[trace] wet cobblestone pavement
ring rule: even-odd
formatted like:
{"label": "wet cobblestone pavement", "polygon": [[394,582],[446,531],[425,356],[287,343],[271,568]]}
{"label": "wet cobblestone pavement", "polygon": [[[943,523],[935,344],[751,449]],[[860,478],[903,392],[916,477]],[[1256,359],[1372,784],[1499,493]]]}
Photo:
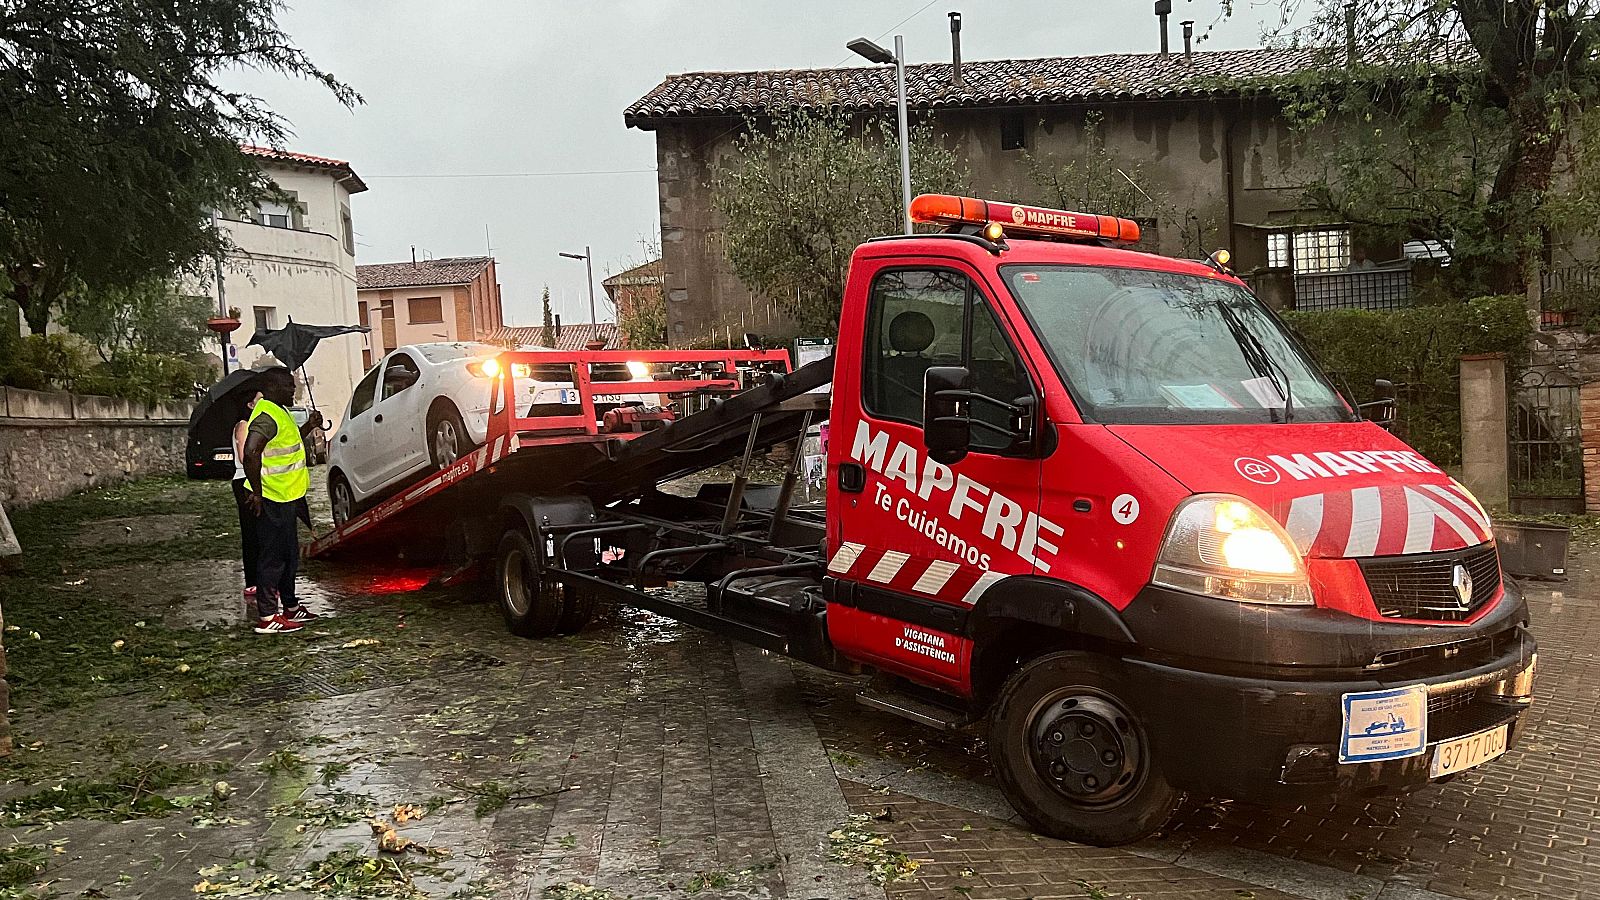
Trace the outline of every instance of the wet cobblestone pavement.
{"label": "wet cobblestone pavement", "polygon": [[[1600,737],[1593,732],[1600,691],[1600,591],[1582,565],[1569,585],[1529,589],[1541,646],[1539,700],[1524,741],[1501,761],[1405,799],[1293,809],[1213,802],[1192,804],[1167,835],[1131,848],[1103,850],[1040,838],[1019,825],[993,784],[980,740],[922,728],[855,705],[857,685],[642,613],[610,614],[577,637],[529,642],[507,634],[493,605],[469,588],[428,588],[429,570],[308,565],[305,598],[333,617],[304,635],[255,640],[244,636],[228,496],[214,486],[168,483],[75,501],[17,518],[31,552],[61,552],[0,581],[15,690],[16,756],[0,765],[0,897],[363,896],[565,898],[1143,898],[1403,900],[1600,897]],[[379,853],[375,817],[428,852]]]}

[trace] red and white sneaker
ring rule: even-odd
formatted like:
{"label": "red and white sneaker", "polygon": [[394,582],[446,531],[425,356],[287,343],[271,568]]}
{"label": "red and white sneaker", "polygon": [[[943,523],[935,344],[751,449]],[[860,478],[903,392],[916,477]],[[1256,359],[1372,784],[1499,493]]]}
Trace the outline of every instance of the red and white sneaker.
{"label": "red and white sneaker", "polygon": [[257,595],[257,587],[253,586],[248,586],[243,589],[243,594],[246,599],[254,599]]}
{"label": "red and white sneaker", "polygon": [[262,635],[268,635],[289,633],[300,630],[303,626],[300,622],[293,621],[281,615],[277,615],[266,619],[259,619],[254,627],[254,633]]}
{"label": "red and white sneaker", "polygon": [[283,618],[296,623],[306,623],[317,620],[323,617],[311,611],[301,604],[291,609],[284,613]]}

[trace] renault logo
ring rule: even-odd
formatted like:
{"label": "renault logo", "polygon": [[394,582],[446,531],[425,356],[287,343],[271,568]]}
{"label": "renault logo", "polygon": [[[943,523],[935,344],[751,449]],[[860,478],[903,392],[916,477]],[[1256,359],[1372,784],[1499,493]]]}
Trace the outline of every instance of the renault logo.
{"label": "renault logo", "polygon": [[1454,568],[1452,578],[1452,587],[1456,596],[1458,604],[1463,610],[1470,607],[1472,597],[1473,585],[1472,577],[1464,565],[1457,563]]}

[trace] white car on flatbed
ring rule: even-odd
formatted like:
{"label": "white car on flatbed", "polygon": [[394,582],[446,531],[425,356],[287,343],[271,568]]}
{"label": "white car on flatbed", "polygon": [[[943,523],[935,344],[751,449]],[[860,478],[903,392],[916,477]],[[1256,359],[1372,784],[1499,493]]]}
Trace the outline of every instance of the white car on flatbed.
{"label": "white car on flatbed", "polygon": [[[337,432],[329,439],[328,486],[336,523],[346,521],[363,507],[425,470],[446,468],[486,440],[491,394],[501,367],[496,357],[508,348],[479,342],[449,342],[408,345],[389,352],[357,383]],[[518,407],[525,416],[576,413],[579,401],[568,363],[525,367],[519,364],[515,380]],[[596,380],[628,381],[649,379],[649,370],[631,363],[615,372],[594,372]],[[642,395],[596,397],[598,405],[654,402],[656,398]],[[523,347],[518,350],[550,350],[542,347]]]}

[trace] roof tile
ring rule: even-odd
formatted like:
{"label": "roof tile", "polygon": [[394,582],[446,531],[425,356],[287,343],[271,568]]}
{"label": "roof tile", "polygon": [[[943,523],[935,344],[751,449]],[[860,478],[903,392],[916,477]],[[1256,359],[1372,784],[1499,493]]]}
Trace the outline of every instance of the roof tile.
{"label": "roof tile", "polygon": [[[1234,92],[1254,81],[1267,81],[1316,66],[1318,50],[1268,48],[1243,50],[1196,52],[1188,60],[1181,52],[1164,56],[1157,53],[976,61],[963,62],[961,88],[954,87],[950,63],[913,64],[906,68],[908,104],[916,109],[1140,99],[1172,99]],[[858,111],[890,107],[896,98],[894,70],[891,66],[858,66],[845,68],[733,72],[697,72],[672,75],[626,109],[625,120],[629,126],[650,127],[656,120],[687,117],[737,116],[793,107]]]}
{"label": "roof tile", "polygon": [[[620,339],[616,323],[563,323],[559,335],[555,339],[553,349],[573,351],[585,349],[590,340],[598,339],[606,342],[605,349],[619,349]],[[489,341],[497,343],[509,343],[519,346],[546,346],[542,326],[502,326],[490,334]]]}
{"label": "roof tile", "polygon": [[358,290],[462,284],[469,283],[487,268],[492,257],[472,257],[442,258],[423,261],[357,265]]}
{"label": "roof tile", "polygon": [[239,147],[246,156],[287,164],[329,169],[345,176],[353,181],[348,187],[350,193],[357,193],[367,190],[367,186],[354,171],[350,163],[346,161],[267,147],[243,144]]}

